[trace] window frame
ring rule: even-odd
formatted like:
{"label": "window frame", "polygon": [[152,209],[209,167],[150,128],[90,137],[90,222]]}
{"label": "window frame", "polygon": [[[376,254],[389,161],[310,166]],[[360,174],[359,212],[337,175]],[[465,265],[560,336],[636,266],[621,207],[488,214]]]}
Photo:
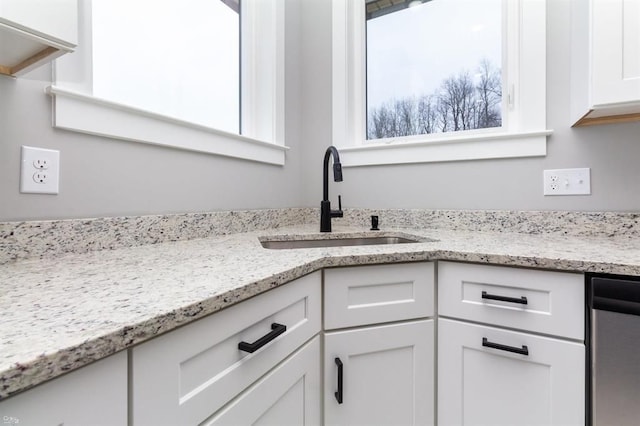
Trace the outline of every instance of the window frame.
{"label": "window frame", "polygon": [[503,51],[507,57],[503,61],[503,75],[506,80],[507,96],[503,113],[503,126],[499,128],[411,136],[372,140],[366,140],[366,77],[365,0],[332,0],[332,75],[333,79],[332,96],[333,142],[340,150],[343,167],[358,166],[452,161],[482,159],[545,156],[547,137],[553,131],[546,129],[546,0],[504,0],[503,27]]}
{"label": "window frame", "polygon": [[284,103],[285,96],[284,55],[284,1],[259,2],[246,1],[242,6],[247,13],[241,13],[241,26],[243,33],[241,40],[241,122],[242,134],[236,134],[209,127],[93,96],[92,84],[91,19],[91,0],[79,1],[79,44],[75,53],[61,58],[54,63],[53,84],[46,89],[53,101],[53,127],[116,139],[157,145],[277,165],[284,165],[286,150],[285,142]]}

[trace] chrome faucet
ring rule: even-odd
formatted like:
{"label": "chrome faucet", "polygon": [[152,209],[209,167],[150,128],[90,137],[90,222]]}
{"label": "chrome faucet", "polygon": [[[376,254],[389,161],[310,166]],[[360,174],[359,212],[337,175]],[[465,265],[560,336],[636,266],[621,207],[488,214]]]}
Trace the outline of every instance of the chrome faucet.
{"label": "chrome faucet", "polygon": [[330,146],[325,153],[323,165],[323,199],[321,205],[320,232],[331,232],[331,219],[334,217],[343,217],[343,212],[341,208],[341,196],[338,196],[338,210],[331,210],[328,191],[328,166],[330,157],[333,156],[333,167],[334,181],[338,182],[342,182],[342,170],[338,152],[334,146]]}

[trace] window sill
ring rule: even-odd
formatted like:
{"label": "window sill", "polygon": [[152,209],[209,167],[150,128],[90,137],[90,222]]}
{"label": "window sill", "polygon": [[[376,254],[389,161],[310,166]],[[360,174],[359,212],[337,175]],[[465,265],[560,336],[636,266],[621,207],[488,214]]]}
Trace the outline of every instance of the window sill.
{"label": "window sill", "polygon": [[377,165],[440,162],[487,159],[526,157],[546,156],[546,138],[552,133],[551,129],[536,132],[491,134],[480,135],[476,134],[453,138],[444,137],[427,141],[419,140],[404,142],[399,142],[395,139],[388,139],[381,143],[347,147],[340,147],[341,164],[345,167],[351,167]]}
{"label": "window sill", "polygon": [[180,149],[224,156],[277,165],[284,165],[286,152],[288,147],[210,128],[159,114],[157,114],[54,86],[50,86],[45,91],[54,98],[53,126],[62,129],[123,140],[165,146]]}

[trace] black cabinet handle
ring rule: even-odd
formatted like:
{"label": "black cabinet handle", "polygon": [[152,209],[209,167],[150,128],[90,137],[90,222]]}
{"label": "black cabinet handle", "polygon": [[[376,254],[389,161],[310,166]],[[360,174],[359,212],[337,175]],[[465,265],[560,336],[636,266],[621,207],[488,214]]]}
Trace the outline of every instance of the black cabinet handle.
{"label": "black cabinet handle", "polygon": [[341,360],[337,357],[335,359],[335,364],[337,365],[338,369],[338,376],[337,377],[338,381],[337,386],[338,384],[338,389],[334,394],[338,404],[342,404],[343,402],[343,364]]}
{"label": "black cabinet handle", "polygon": [[518,354],[528,356],[529,354],[528,348],[525,344],[520,348],[515,347],[491,342],[489,342],[487,338],[483,338],[482,346],[491,348],[501,350]]}
{"label": "black cabinet handle", "polygon": [[485,291],[482,291],[482,298],[485,299],[495,300],[513,303],[522,304],[526,305],[528,302],[527,298],[523,296],[519,298],[515,297],[510,297],[497,295],[489,294]]}
{"label": "black cabinet handle", "polygon": [[286,331],[287,327],[284,325],[276,323],[272,323],[271,326],[272,331],[252,343],[248,343],[243,341],[238,344],[238,349],[247,352],[252,353],[256,351],[264,346]]}

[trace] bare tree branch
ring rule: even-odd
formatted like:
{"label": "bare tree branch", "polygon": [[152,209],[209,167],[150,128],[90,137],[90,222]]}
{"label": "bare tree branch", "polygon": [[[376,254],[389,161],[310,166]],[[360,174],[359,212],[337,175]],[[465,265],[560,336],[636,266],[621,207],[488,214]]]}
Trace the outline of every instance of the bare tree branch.
{"label": "bare tree branch", "polygon": [[474,81],[469,72],[464,71],[446,78],[435,93],[389,101],[380,106],[369,111],[367,122],[367,139],[375,139],[414,135],[495,127],[502,126],[501,106],[502,100],[502,81],[501,70],[497,68],[487,59],[483,59],[479,65]]}

